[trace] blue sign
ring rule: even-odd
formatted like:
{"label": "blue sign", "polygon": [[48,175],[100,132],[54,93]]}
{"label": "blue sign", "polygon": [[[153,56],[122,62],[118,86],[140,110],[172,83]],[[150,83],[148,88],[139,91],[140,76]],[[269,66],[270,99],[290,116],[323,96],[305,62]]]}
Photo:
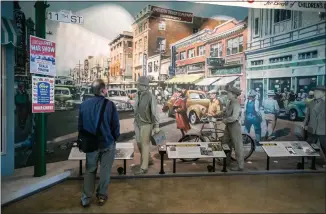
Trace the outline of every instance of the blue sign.
{"label": "blue sign", "polygon": [[37,103],[40,104],[50,104],[50,84],[47,82],[38,82],[37,85]]}

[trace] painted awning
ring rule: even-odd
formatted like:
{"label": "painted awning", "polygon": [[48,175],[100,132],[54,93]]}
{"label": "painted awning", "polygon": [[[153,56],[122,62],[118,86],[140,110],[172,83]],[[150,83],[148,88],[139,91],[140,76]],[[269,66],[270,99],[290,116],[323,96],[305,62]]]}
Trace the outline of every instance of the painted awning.
{"label": "painted awning", "polygon": [[203,76],[204,75],[179,75],[177,76],[176,76],[169,80],[165,81],[166,84],[194,84],[200,80]]}
{"label": "painted awning", "polygon": [[3,17],[1,17],[1,45],[5,45],[10,43],[16,46],[17,42],[17,31],[15,26],[14,21],[8,19]]}
{"label": "painted awning", "polygon": [[229,82],[230,83],[240,77],[241,76],[226,76],[228,77],[223,77],[219,80],[212,85],[222,86],[226,86]]}
{"label": "painted awning", "polygon": [[213,77],[209,78],[206,78],[195,84],[198,86],[208,86],[214,83],[220,79],[222,77]]}

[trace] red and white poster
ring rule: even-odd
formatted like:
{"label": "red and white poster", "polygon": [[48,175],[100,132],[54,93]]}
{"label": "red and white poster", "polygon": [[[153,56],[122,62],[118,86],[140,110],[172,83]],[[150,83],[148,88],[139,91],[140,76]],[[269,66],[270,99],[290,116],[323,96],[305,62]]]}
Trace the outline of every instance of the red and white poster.
{"label": "red and white poster", "polygon": [[48,113],[53,112],[55,111],[54,98],[54,85],[55,81],[54,78],[48,77],[32,76],[32,113]]}
{"label": "red and white poster", "polygon": [[30,36],[30,73],[51,76],[56,76],[56,60],[55,56],[56,46],[54,42],[44,39],[33,36]]}

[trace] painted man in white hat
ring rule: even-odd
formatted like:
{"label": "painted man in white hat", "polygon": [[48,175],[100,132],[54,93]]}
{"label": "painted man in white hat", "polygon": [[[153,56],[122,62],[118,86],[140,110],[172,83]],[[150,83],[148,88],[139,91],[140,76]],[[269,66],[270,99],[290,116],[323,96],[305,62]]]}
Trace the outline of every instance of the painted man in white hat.
{"label": "painted man in white hat", "polygon": [[318,86],[312,90],[314,90],[314,99],[312,102],[308,104],[304,122],[302,123],[306,131],[307,129],[307,142],[310,144],[315,144],[320,143],[321,149],[325,157],[326,153],[325,124],[325,101],[326,87],[324,86]]}
{"label": "painted man in white hat", "polygon": [[149,90],[149,80],[146,76],[141,76],[138,81],[138,90],[137,94],[135,98],[134,111],[135,119],[134,123],[137,146],[141,154],[141,162],[140,171],[135,174],[146,174],[148,170],[148,166],[154,164],[150,153],[150,139],[152,135],[152,130],[154,126],[154,132],[157,133],[160,131],[159,126],[159,118],[157,112],[157,102],[155,97]]}
{"label": "painted man in white hat", "polygon": [[276,126],[277,117],[279,113],[280,108],[278,103],[274,98],[276,94],[275,94],[274,90],[269,90],[267,94],[268,98],[269,99],[264,100],[263,103],[264,112],[265,116],[266,126],[267,128],[266,132],[265,139],[270,140],[271,140],[276,136],[272,136],[274,135],[275,126]]}
{"label": "painted man in white hat", "polygon": [[[236,167],[229,169],[232,171],[242,171],[244,168],[244,153],[243,148],[242,135],[240,121],[241,108],[237,98],[241,95],[241,90],[237,88],[230,86],[232,87],[227,87],[229,101],[226,107],[224,112],[223,110],[223,122],[226,126],[224,131],[223,142],[228,144],[230,148],[235,148],[235,153],[238,165]],[[232,154],[228,153],[227,160],[227,164],[230,164],[231,155]]]}

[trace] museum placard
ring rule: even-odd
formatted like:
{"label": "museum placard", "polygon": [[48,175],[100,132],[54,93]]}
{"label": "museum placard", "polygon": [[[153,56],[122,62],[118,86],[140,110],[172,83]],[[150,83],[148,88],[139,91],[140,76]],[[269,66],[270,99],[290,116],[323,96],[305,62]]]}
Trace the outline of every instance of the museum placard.
{"label": "museum placard", "polygon": [[222,144],[218,142],[209,142],[187,143],[182,143],[176,142],[178,143],[166,143],[168,158],[172,159],[183,158],[222,158],[226,157],[224,150],[223,152]]}
{"label": "museum placard", "polygon": [[266,153],[269,157],[281,157],[296,156],[300,157],[307,156],[320,156],[319,153],[314,150],[307,142],[303,141],[273,141],[269,142],[262,142],[262,147]]}

